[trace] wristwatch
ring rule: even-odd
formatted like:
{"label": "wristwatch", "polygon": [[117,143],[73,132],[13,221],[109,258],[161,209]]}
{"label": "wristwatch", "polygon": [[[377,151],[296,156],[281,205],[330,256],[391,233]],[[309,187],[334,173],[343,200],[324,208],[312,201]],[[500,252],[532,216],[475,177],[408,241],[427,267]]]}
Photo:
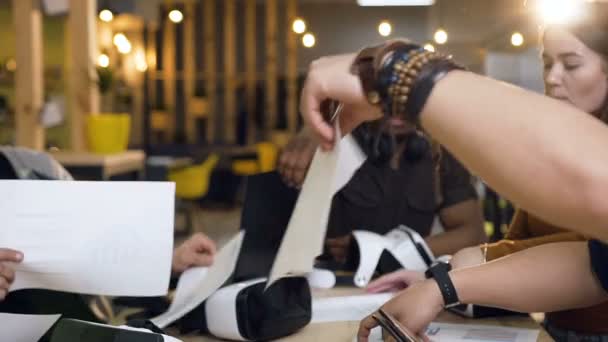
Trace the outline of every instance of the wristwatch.
{"label": "wristwatch", "polygon": [[457,306],[461,304],[452,281],[448,273],[451,271],[451,266],[449,263],[441,262],[436,262],[428,268],[425,274],[426,278],[435,280],[441,292],[442,296],[444,300],[444,308],[448,309]]}

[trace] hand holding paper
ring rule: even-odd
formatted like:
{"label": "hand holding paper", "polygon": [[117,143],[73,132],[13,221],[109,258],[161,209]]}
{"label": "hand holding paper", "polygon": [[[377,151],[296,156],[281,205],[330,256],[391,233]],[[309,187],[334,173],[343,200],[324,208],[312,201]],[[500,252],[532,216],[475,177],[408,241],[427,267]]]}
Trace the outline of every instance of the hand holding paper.
{"label": "hand holding paper", "polygon": [[210,267],[202,267],[192,268],[184,272],[181,276],[179,280],[173,301],[167,312],[150,320],[159,327],[164,328],[193,310],[225,283],[233,272],[236,265],[244,236],[244,232],[241,232],[234,237],[220,250],[215,259],[214,264]]}
{"label": "hand holding paper", "polygon": [[23,260],[23,256],[21,252],[16,251],[6,248],[0,248],[0,300],[4,299],[8,293],[10,287],[14,280],[15,276],[15,271],[11,263],[18,263]]}
{"label": "hand holding paper", "polygon": [[[354,173],[363,163],[366,157],[352,136],[346,135],[330,152],[323,152],[318,148],[316,152],[305,179],[293,213],[290,220],[272,268],[267,287],[282,277],[293,275],[303,275],[312,271],[314,260],[322,252],[333,195],[341,189],[350,179]],[[341,137],[339,125],[336,124],[336,136]]]}
{"label": "hand holding paper", "polygon": [[9,290],[36,288],[91,294],[118,296],[157,296],[166,294],[169,284],[173,239],[174,183],[120,182],[68,182],[46,181],[0,181],[0,215],[3,221],[0,231],[0,245],[13,248],[23,253],[23,262],[13,265],[15,269],[15,280]]}

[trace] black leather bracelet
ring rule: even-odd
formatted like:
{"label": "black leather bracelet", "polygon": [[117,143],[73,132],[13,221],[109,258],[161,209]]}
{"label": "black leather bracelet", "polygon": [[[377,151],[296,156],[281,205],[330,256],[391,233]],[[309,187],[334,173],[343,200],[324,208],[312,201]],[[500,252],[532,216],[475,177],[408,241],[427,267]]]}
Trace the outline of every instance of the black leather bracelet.
{"label": "black leather bracelet", "polygon": [[446,263],[438,262],[430,267],[425,273],[427,278],[431,278],[435,280],[439,288],[441,293],[444,300],[444,307],[447,309],[457,306],[461,304],[460,302],[454,286],[449,275],[449,271],[451,270],[451,265]]}
{"label": "black leather bracelet", "polygon": [[414,124],[419,125],[420,117],[422,111],[430,95],[436,84],[440,81],[450,72],[454,70],[464,70],[464,68],[458,65],[452,59],[444,59],[442,60],[433,61],[423,67],[411,90],[411,92],[406,103],[406,115],[408,120]]}

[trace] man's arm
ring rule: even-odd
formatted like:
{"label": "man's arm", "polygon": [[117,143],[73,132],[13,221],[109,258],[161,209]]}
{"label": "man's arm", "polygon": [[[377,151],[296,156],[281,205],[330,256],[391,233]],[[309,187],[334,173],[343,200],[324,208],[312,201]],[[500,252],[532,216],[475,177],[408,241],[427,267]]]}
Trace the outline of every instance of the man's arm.
{"label": "man's arm", "polygon": [[466,247],[476,245],[485,242],[487,238],[483,229],[483,220],[480,205],[477,199],[470,199],[442,209],[439,213],[440,219],[444,227],[445,232],[434,236],[428,237],[426,241],[435,256],[450,255]]}

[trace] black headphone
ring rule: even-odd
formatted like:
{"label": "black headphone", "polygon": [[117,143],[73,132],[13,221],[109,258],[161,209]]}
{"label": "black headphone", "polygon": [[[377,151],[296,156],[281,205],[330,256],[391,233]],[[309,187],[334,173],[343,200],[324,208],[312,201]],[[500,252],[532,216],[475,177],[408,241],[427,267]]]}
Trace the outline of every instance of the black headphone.
{"label": "black headphone", "polygon": [[[391,159],[395,152],[397,145],[397,138],[392,134],[382,131],[382,125],[374,125],[374,127],[368,123],[364,123],[353,132],[353,134],[364,152],[365,152],[371,162],[376,165],[380,165],[387,164]],[[430,144],[427,138],[424,137],[422,133],[416,130],[406,135],[406,145],[403,156],[408,162],[417,162],[423,159],[430,151]]]}

